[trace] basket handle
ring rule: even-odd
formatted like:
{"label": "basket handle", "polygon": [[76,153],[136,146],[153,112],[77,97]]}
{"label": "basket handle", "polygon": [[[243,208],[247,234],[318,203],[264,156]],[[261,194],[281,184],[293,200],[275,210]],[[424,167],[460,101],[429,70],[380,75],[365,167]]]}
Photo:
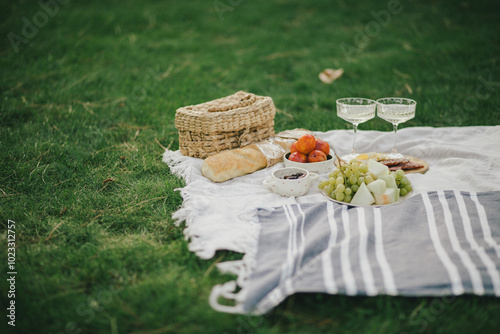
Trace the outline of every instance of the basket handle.
{"label": "basket handle", "polygon": [[207,109],[208,112],[221,112],[235,109],[245,107],[252,104],[256,101],[256,96],[253,94],[246,94],[246,95],[242,97],[236,101],[231,103],[218,105],[217,106],[213,106]]}

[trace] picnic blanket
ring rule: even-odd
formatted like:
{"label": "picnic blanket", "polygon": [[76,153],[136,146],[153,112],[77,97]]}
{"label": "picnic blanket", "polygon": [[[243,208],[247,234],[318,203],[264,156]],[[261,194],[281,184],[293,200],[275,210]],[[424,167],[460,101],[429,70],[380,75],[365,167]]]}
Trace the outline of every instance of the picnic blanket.
{"label": "picnic blanket", "polygon": [[[177,151],[165,151],[163,158],[174,174],[184,178],[186,186],[179,190],[184,200],[181,208],[172,215],[178,224],[185,223],[185,235],[189,242],[189,249],[205,260],[213,257],[216,251],[223,249],[244,253],[243,260],[223,262],[217,265],[221,271],[236,274],[238,279],[214,286],[209,303],[215,310],[234,313],[266,313],[296,291],[369,296],[381,294],[413,296],[456,295],[465,293],[500,296],[500,126],[484,127],[436,128],[428,127],[405,128],[398,132],[398,148],[400,152],[426,160],[430,166],[428,173],[407,175],[413,186],[411,197],[395,205],[373,208],[351,207],[328,201],[315,186],[306,196],[286,198],[272,193],[260,183],[282,164],[218,184],[203,177],[200,171],[202,160],[183,156]],[[392,143],[392,132],[359,131],[357,141],[358,151],[369,152],[389,151]],[[315,136],[327,140],[340,155],[349,152],[352,141],[352,131],[334,130],[326,132],[314,132]],[[236,305],[228,306],[220,303],[220,298],[233,299]]]}

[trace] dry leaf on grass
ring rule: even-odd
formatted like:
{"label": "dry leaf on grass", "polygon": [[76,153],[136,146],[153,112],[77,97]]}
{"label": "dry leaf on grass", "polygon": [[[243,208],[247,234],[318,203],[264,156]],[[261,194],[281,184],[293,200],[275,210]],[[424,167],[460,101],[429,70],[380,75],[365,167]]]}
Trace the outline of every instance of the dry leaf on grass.
{"label": "dry leaf on grass", "polygon": [[319,74],[319,79],[323,82],[327,84],[329,84],[341,77],[344,71],[342,68],[336,70],[332,69],[326,69]]}

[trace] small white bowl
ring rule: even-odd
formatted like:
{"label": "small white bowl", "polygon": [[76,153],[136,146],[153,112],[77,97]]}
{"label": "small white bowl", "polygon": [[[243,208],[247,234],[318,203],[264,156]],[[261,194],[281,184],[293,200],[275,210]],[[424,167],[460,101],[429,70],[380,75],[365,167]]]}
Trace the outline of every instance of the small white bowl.
{"label": "small white bowl", "polygon": [[[308,193],[312,185],[313,181],[317,180],[319,176],[315,173],[311,173],[307,169],[291,167],[281,168],[273,172],[271,177],[263,181],[262,185],[269,189],[273,192],[282,196],[289,197],[295,197],[302,196]],[[285,179],[284,177],[293,175],[299,173],[304,174],[296,179]]]}
{"label": "small white bowl", "polygon": [[288,160],[288,156],[292,153],[289,152],[284,155],[283,159],[285,167],[293,167],[302,168],[314,173],[321,174],[326,174],[332,172],[335,168],[334,158],[330,155],[327,155],[327,160],[322,162],[302,163]]}

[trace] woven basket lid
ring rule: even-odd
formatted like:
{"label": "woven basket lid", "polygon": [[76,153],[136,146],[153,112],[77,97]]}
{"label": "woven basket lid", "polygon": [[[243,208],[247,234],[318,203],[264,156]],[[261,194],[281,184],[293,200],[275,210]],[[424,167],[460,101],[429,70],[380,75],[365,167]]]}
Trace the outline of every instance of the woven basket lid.
{"label": "woven basket lid", "polygon": [[236,131],[249,128],[256,127],[274,120],[276,110],[271,97],[260,96],[242,91],[239,91],[232,95],[196,105],[188,106],[177,109],[175,119],[175,127],[180,131],[192,131],[204,133],[212,133],[226,131]]}

